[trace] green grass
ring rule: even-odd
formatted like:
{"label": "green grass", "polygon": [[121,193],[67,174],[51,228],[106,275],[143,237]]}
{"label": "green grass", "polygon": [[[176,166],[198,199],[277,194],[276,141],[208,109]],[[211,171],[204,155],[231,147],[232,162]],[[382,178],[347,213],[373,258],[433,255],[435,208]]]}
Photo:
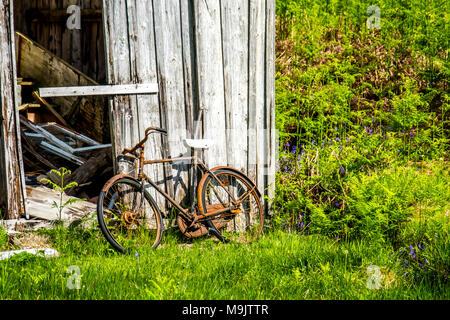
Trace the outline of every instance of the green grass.
{"label": "green grass", "polygon": [[[250,245],[222,244],[210,239],[199,239],[189,248],[173,233],[166,235],[164,245],[156,250],[141,250],[138,255],[119,255],[112,252],[98,231],[88,231],[76,228],[71,230],[63,229],[48,231],[56,248],[62,253],[59,258],[47,259],[26,255],[22,255],[0,263],[0,299],[168,299],[211,300],[258,299],[271,300],[332,299],[449,299],[450,291],[441,283],[434,283],[426,279],[412,282],[401,274],[402,270],[396,259],[392,248],[361,241],[344,242],[332,240],[319,235],[303,236],[280,231],[268,232],[256,242]],[[81,290],[70,290],[66,284],[71,275],[67,267],[77,265],[81,272]],[[377,266],[381,273],[379,289],[369,289],[368,282],[373,275],[368,268],[372,265]]]}

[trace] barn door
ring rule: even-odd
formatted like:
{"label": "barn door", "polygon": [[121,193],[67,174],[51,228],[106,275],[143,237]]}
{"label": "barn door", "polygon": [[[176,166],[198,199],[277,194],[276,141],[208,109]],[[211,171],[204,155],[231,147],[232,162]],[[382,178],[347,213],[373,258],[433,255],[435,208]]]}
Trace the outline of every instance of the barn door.
{"label": "barn door", "polygon": [[0,202],[1,218],[11,219],[18,218],[25,213],[25,187],[20,138],[20,127],[19,115],[17,105],[17,87],[14,42],[13,11],[13,0],[2,0],[0,3],[0,102],[1,106],[0,121]]}

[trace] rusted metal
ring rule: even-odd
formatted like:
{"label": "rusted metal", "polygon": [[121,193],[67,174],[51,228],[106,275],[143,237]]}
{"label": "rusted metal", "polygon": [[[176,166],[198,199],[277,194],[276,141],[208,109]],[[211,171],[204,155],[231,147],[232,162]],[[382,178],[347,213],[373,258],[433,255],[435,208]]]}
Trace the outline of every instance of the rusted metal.
{"label": "rusted metal", "polygon": [[190,226],[192,221],[181,215],[177,215],[177,224],[180,230],[186,237],[191,238],[195,238],[200,237],[207,234],[208,230],[205,225],[204,225],[200,223],[196,223],[192,226]]}
{"label": "rusted metal", "polygon": [[107,192],[108,189],[118,180],[123,178],[127,178],[134,179],[134,178],[127,174],[118,174],[113,177],[106,182],[101,191],[102,192]]}

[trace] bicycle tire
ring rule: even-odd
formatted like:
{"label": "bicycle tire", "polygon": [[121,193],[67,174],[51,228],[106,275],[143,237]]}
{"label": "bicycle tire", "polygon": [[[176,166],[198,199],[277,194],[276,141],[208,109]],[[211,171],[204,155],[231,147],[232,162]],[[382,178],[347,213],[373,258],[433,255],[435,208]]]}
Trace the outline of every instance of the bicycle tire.
{"label": "bicycle tire", "polygon": [[[114,249],[121,253],[129,253],[141,246],[149,246],[155,249],[159,244],[162,238],[163,230],[163,223],[160,211],[156,203],[149,193],[145,190],[141,191],[142,186],[138,181],[133,178],[119,175],[112,178],[106,183],[98,198],[97,211],[97,216],[100,228],[104,236]],[[134,239],[131,238],[135,235]]]}
{"label": "bicycle tire", "polygon": [[[249,243],[255,240],[262,232],[264,220],[264,215],[260,199],[259,192],[249,178],[235,169],[220,168],[211,170],[221,182],[226,185],[228,189],[236,199],[243,197],[248,194],[247,200],[244,200],[235,213],[225,213],[207,220],[206,224],[217,229],[222,237],[227,240],[243,243]],[[198,195],[198,202],[200,211],[206,214],[215,209],[225,208],[230,205],[232,201],[230,196],[226,193],[215,178],[210,174],[205,174],[199,184]],[[221,193],[221,195],[216,194]]]}

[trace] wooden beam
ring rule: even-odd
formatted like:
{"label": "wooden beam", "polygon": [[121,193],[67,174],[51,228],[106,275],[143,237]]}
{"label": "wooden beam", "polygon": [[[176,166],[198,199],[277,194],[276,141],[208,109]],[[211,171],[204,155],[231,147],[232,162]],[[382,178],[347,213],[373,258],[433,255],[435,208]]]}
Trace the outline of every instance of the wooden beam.
{"label": "wooden beam", "polygon": [[93,86],[67,87],[40,88],[39,93],[41,97],[57,97],[80,96],[97,96],[120,95],[152,94],[158,93],[158,84],[154,83],[147,84],[138,84],[116,85]]}
{"label": "wooden beam", "polygon": [[15,58],[14,45],[15,43],[13,31],[13,0],[7,0],[5,1],[0,1],[0,114],[0,213],[0,218],[6,218],[10,219],[19,218],[22,214],[26,213],[25,190],[25,177],[23,169],[23,163],[22,150],[20,140],[20,134],[19,114],[18,107],[19,105]]}
{"label": "wooden beam", "polygon": [[24,111],[28,109],[29,108],[38,108],[42,106],[40,104],[36,104],[28,103],[26,104],[20,105],[19,107],[19,111]]}
{"label": "wooden beam", "polygon": [[34,91],[32,94],[33,98],[35,98],[38,103],[39,103],[47,109],[52,115],[56,117],[58,121],[65,126],[69,127],[69,126],[65,120],[54,108],[54,107],[40,96],[37,91]]}

